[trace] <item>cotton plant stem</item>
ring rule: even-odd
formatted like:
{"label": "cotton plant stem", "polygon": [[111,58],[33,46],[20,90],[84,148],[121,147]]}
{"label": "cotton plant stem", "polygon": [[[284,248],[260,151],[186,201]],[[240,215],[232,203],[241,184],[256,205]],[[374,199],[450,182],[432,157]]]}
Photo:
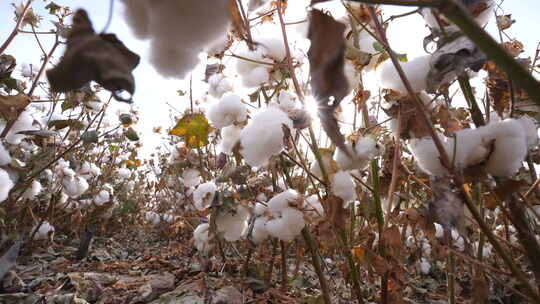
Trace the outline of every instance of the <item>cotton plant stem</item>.
{"label": "cotton plant stem", "polygon": [[464,74],[459,76],[458,80],[460,87],[469,106],[472,119],[476,126],[479,127],[485,125],[485,121],[484,120],[483,115],[479,107],[471,87],[468,75]]}
{"label": "cotton plant stem", "polygon": [[383,46],[387,51],[392,61],[410,96],[414,98],[414,105],[420,113],[420,117],[427,127],[430,134],[439,153],[441,164],[453,175],[454,179],[465,199],[465,203],[476,221],[496,251],[502,258],[516,278],[523,284],[529,296],[533,298],[535,302],[540,303],[540,297],[537,292],[528,281],[525,274],[518,268],[512,259],[504,249],[492,232],[481,216],[465,188],[463,179],[461,175],[455,172],[454,168],[450,166],[451,163],[445,150],[439,138],[436,134],[433,124],[430,122],[423,104],[415,93],[402,69],[398,59],[390,48],[382,27],[372,6],[368,8],[378,34],[383,42]]}
{"label": "cotton plant stem", "polygon": [[0,55],[4,53],[7,48],[16,36],[18,34],[20,27],[29,8],[33,0],[28,0],[23,8],[23,9],[18,19],[14,29],[13,30],[6,40],[0,47]]}
{"label": "cotton plant stem", "polygon": [[287,274],[287,268],[286,251],[287,247],[285,242],[281,240],[280,239],[280,243],[281,263],[281,279],[282,283],[281,287],[284,289],[286,288],[288,279]]}
{"label": "cotton plant stem", "polygon": [[322,270],[321,263],[318,251],[318,247],[315,243],[307,227],[302,228],[302,235],[305,241],[311,256],[313,266],[318,277],[321,290],[323,298],[325,304],[332,304],[330,294],[327,281]]}

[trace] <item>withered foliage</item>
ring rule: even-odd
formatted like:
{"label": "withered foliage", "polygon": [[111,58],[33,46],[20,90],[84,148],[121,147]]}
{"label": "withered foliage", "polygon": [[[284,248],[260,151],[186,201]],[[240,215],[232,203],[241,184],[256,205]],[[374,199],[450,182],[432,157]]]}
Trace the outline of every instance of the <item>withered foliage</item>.
{"label": "withered foliage", "polygon": [[116,99],[122,101],[130,101],[131,98],[120,96],[121,91],[126,91],[133,95],[135,88],[135,82],[132,72],[139,63],[140,57],[129,49],[113,34],[104,33],[96,34],[86,11],[81,9],[76,12],[73,18],[73,25],[67,40],[67,46],[64,56],[57,66],[47,71],[47,76],[53,92],[66,92],[80,88],[91,81],[95,81],[106,89],[112,92]]}

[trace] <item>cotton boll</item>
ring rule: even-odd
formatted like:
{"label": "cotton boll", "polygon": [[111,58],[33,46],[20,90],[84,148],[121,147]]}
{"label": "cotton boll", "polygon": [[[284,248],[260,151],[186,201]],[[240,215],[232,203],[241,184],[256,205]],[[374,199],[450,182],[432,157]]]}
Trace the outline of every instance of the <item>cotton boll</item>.
{"label": "cotton boll", "polygon": [[538,128],[536,123],[534,119],[529,116],[525,115],[516,120],[521,125],[525,132],[528,147],[532,147],[536,145],[538,142]]}
{"label": "cotton boll", "polygon": [[193,198],[195,205],[196,209],[200,211],[204,210],[210,206],[214,198],[217,189],[216,185],[212,182],[206,182],[208,183],[200,184],[193,193]]}
{"label": "cotton boll", "polygon": [[233,87],[233,85],[224,75],[217,73],[212,75],[208,78],[208,82],[209,86],[208,93],[212,96],[216,98],[220,98],[227,92],[232,91]]}
{"label": "cotton boll", "polygon": [[208,113],[208,117],[211,123],[214,127],[219,128],[225,127],[239,122],[245,121],[247,117],[247,107],[243,104],[240,96],[233,94],[227,94],[222,97],[218,103],[212,105]]}
{"label": "cotton boll", "polygon": [[257,217],[255,220],[251,237],[251,239],[255,244],[259,244],[266,239],[269,235],[269,233],[266,227],[266,222],[267,224],[268,220],[266,217]]}
{"label": "cotton boll", "polygon": [[490,155],[486,165],[486,171],[490,174],[496,176],[508,176],[515,173],[521,167],[527,153],[527,138],[524,130],[520,123],[514,119],[507,119],[501,122],[489,125],[484,128],[484,140],[489,140],[494,138],[494,150]]}
{"label": "cotton boll", "polygon": [[358,139],[355,144],[353,151],[352,143],[346,143],[346,147],[351,151],[353,155],[352,159],[340,149],[337,150],[336,155],[336,161],[339,167],[344,170],[348,170],[357,169],[361,170],[365,168],[369,163],[372,159],[382,154],[383,150],[381,146],[372,138],[368,136],[365,136]]}
{"label": "cotton boll", "polygon": [[9,152],[6,149],[3,143],[0,142],[0,166],[6,165],[10,163],[12,159]]}
{"label": "cotton boll", "polygon": [[187,169],[183,171],[182,178],[183,184],[187,187],[195,187],[200,184],[200,179],[201,179],[199,171],[195,169]]}
{"label": "cotton boll", "polygon": [[221,152],[228,154],[231,154],[234,147],[240,139],[241,132],[242,130],[240,127],[233,125],[225,127],[221,129],[221,132],[222,140],[220,144]]}
{"label": "cotton boll", "polygon": [[34,120],[30,113],[30,109],[28,108],[21,113],[15,122],[12,126],[6,137],[6,141],[11,144],[16,145],[20,144],[22,140],[26,137],[26,135],[18,134],[18,132],[25,131],[38,130],[38,127],[33,125]]}
{"label": "cotton boll", "polygon": [[355,185],[350,174],[344,171],[338,171],[334,176],[332,182],[332,190],[334,194],[342,199],[344,203],[346,203],[354,200],[356,197]]}
{"label": "cotton boll", "polygon": [[309,212],[310,215],[313,216],[322,216],[326,213],[324,213],[324,209],[320,201],[319,200],[317,195],[312,195],[308,197],[305,200],[308,206],[314,209],[314,210]]}
{"label": "cotton boll", "polygon": [[161,222],[161,220],[158,214],[154,212],[150,211],[145,213],[145,217],[146,219],[151,225],[156,226]]}
{"label": "cotton boll", "polygon": [[305,221],[303,215],[301,211],[291,208],[287,208],[282,211],[281,216],[271,220],[266,223],[266,227],[270,235],[284,241],[290,241],[300,234],[305,225]]}
{"label": "cotton boll", "polygon": [[444,234],[444,230],[442,226],[440,224],[436,223],[434,223],[435,229],[436,230],[435,237],[438,238],[442,238]]}
{"label": "cotton boll", "polygon": [[105,190],[101,190],[96,196],[94,199],[94,203],[98,206],[102,206],[102,205],[110,200],[110,193]]}
{"label": "cotton boll", "polygon": [[260,62],[272,64],[272,60],[264,57],[263,52],[261,48],[258,48],[252,51],[247,49],[238,53],[239,57],[236,62],[236,70],[238,74],[243,76],[248,73],[252,70],[258,67],[266,66],[257,62]]}
{"label": "cotton boll", "polygon": [[42,189],[42,184],[35,180],[33,181],[32,181],[31,185],[28,189],[27,188],[23,194],[23,198],[32,200],[33,199],[40,193]]}
{"label": "cotton boll", "polygon": [[76,198],[83,194],[89,187],[89,186],[86,180],[80,177],[66,177],[62,180],[62,184],[64,188],[64,191],[68,196],[72,198]]}
{"label": "cotton boll", "polygon": [[277,99],[281,109],[284,111],[290,111],[296,108],[296,104],[294,100],[294,96],[288,92],[284,90],[280,90],[279,94]]}
{"label": "cotton boll", "polygon": [[56,230],[55,229],[49,222],[45,221],[41,224],[41,225],[37,231],[34,235],[34,240],[47,240],[49,236],[49,234],[54,232]]}
{"label": "cotton boll", "polygon": [[275,196],[269,201],[268,202],[268,208],[273,215],[278,215],[282,211],[287,208],[291,208],[289,203],[293,203],[300,198],[300,195],[295,190],[291,189],[289,189]]}
{"label": "cotton boll", "polygon": [[129,178],[129,177],[131,174],[131,170],[128,169],[124,167],[121,167],[116,171],[119,176],[123,179]]}
{"label": "cotton boll", "polygon": [[269,57],[274,60],[278,62],[283,61],[286,56],[286,52],[284,43],[282,38],[272,37],[262,37],[255,40],[261,45],[264,50],[265,57]]}
{"label": "cotton boll", "polygon": [[209,233],[210,231],[210,227],[208,223],[200,223],[202,224],[198,225],[194,231],[194,233],[193,237],[195,245],[198,251],[206,254],[210,251],[212,247],[210,243],[210,237]]}
{"label": "cotton boll", "polygon": [[267,67],[259,66],[261,67],[257,67],[242,75],[242,84],[247,88],[254,88],[259,86],[265,83],[269,80],[270,76],[269,70]]}
{"label": "cotton boll", "polygon": [[13,181],[10,178],[8,173],[4,170],[0,168],[0,202],[4,201],[8,198],[9,192],[13,187],[14,185]]}
{"label": "cotton boll", "polygon": [[292,122],[284,112],[277,108],[271,107],[263,111],[256,114],[242,131],[240,137],[242,148],[240,152],[247,164],[255,167],[265,165],[271,156],[280,153],[284,147],[283,140],[284,135],[282,125],[292,128]]}
{"label": "cotton boll", "polygon": [[260,203],[256,203],[253,209],[255,215],[262,215],[267,211],[268,207]]}
{"label": "cotton boll", "polygon": [[246,208],[242,206],[238,206],[235,212],[227,212],[223,214],[218,215],[215,221],[218,232],[222,232],[224,239],[231,242],[239,240],[243,236],[246,231],[247,227],[247,221],[249,216],[249,212]]}
{"label": "cotton boll", "polygon": [[429,273],[431,269],[431,265],[425,258],[421,258],[420,265],[419,263],[420,271],[424,274],[429,274]]}
{"label": "cotton boll", "polygon": [[[409,81],[414,92],[419,92],[425,90],[427,87],[426,77],[430,69],[430,55],[422,56],[400,64]],[[378,69],[378,78],[382,88],[392,89],[399,92],[402,94],[407,94],[407,91],[397,71],[390,60],[383,62]]]}

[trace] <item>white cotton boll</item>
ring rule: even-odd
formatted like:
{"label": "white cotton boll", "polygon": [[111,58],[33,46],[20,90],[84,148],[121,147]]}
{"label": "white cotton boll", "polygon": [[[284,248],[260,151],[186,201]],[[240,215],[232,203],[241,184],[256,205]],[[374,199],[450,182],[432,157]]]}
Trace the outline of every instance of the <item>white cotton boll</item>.
{"label": "white cotton boll", "polygon": [[110,193],[105,190],[101,190],[96,196],[94,199],[94,203],[98,206],[102,206],[102,205],[110,200]]}
{"label": "white cotton boll", "polygon": [[[410,60],[410,61],[401,63],[402,68],[409,81],[414,92],[419,92],[425,90],[427,87],[427,75],[430,69],[430,62],[431,56],[427,55]],[[392,89],[406,95],[407,91],[393,64],[389,59],[380,65],[378,69],[378,78],[382,88]]]}
{"label": "white cotton boll", "polygon": [[259,244],[266,239],[269,235],[269,233],[266,227],[266,222],[267,224],[268,220],[266,217],[258,217],[257,219],[256,217],[254,224],[251,238],[252,240],[255,244]]}
{"label": "white cotton boll", "polygon": [[8,196],[11,189],[13,188],[14,184],[12,180],[10,178],[8,173],[4,170],[0,168],[0,202],[2,202],[6,200]]}
{"label": "white cotton boll", "polygon": [[532,147],[536,145],[538,142],[538,128],[536,123],[534,119],[529,116],[525,115],[516,120],[521,125],[525,132],[528,147]]}
{"label": "white cotton boll", "polygon": [[292,110],[297,107],[293,95],[286,91],[282,90],[279,94],[277,99],[281,109],[285,110],[283,111],[288,111]]}
{"label": "white cotton boll", "polygon": [[182,178],[183,184],[187,187],[195,187],[200,184],[201,177],[199,171],[195,169],[186,169],[182,174]]}
{"label": "white cotton boll", "polygon": [[286,56],[286,52],[284,43],[282,38],[272,37],[262,37],[255,40],[262,46],[265,57],[270,57],[274,60],[278,62],[283,61]]}
{"label": "white cotton boll", "polygon": [[268,199],[265,193],[263,192],[259,193],[256,197],[256,199],[257,201],[266,202]]}
{"label": "white cotton boll", "polygon": [[233,85],[231,81],[223,75],[218,73],[211,75],[208,80],[209,87],[208,92],[210,95],[216,98],[220,98],[227,92],[232,91],[233,87]]}
{"label": "white cotton boll", "polygon": [[45,221],[41,224],[41,225],[38,230],[35,234],[33,239],[36,240],[47,240],[49,236],[49,233],[53,233],[55,230],[55,229],[49,222]]}
{"label": "white cotton boll", "polygon": [[207,223],[202,223],[198,225],[194,231],[193,237],[195,245],[198,251],[204,253],[208,253],[211,249],[212,247],[210,243],[210,234],[209,236],[210,229],[210,225]]}
{"label": "white cotton boll", "polygon": [[51,182],[53,180],[53,176],[54,176],[52,171],[51,169],[47,169],[43,171],[42,175],[47,181]]}
{"label": "white cotton boll", "polygon": [[239,240],[246,232],[248,222],[247,221],[249,217],[249,212],[246,208],[242,206],[238,206],[235,212],[227,212],[223,214],[218,215],[215,222],[218,232],[222,232],[224,239],[230,242]]}
{"label": "white cotton boll", "polygon": [[484,141],[495,140],[493,152],[490,154],[486,164],[486,171],[493,176],[508,176],[515,173],[521,167],[527,153],[527,143],[525,131],[519,122],[514,119],[507,119],[502,122],[491,124],[483,128]]}
{"label": "white cotton boll", "polygon": [[163,214],[162,217],[162,219],[166,222],[170,224],[174,222],[174,221],[180,217],[169,214]]}
{"label": "white cotton boll", "polygon": [[258,62],[260,62],[272,64],[272,59],[264,58],[262,49],[259,48],[252,51],[247,49],[238,53],[239,57],[236,62],[236,70],[239,75],[243,76],[248,73],[252,70],[258,67],[267,66]]}
{"label": "white cotton boll", "polygon": [[221,152],[228,154],[231,154],[234,147],[240,139],[242,128],[239,127],[234,125],[233,125],[222,128],[221,131],[222,140],[220,144]]}
{"label": "white cotton boll", "polygon": [[70,168],[65,167],[67,168],[61,168],[61,173],[66,177],[73,178],[75,175],[76,174],[75,171]]}
{"label": "white cotton boll", "polygon": [[39,128],[33,125],[34,120],[30,113],[29,107],[26,110],[21,113],[15,122],[12,126],[6,137],[6,141],[11,144],[16,145],[20,144],[22,140],[26,137],[26,135],[16,134],[21,131],[38,130]]}
{"label": "white cotton boll", "polygon": [[429,273],[431,269],[431,265],[425,258],[421,258],[420,265],[419,263],[420,269],[420,271],[424,274],[429,274]]}
{"label": "white cotton boll", "polygon": [[305,225],[305,221],[303,217],[303,213],[301,211],[291,208],[287,208],[282,211],[281,216],[271,220],[266,223],[266,227],[270,235],[284,241],[290,241],[300,234]]}
{"label": "white cotton boll", "polygon": [[128,23],[133,31],[136,37],[140,39],[147,38],[149,34],[149,13],[148,11],[152,8],[148,6],[151,4],[148,0],[123,0],[125,7],[125,11],[124,13]]}
{"label": "white cotton boll", "polygon": [[324,213],[324,209],[317,195],[311,195],[305,199],[306,202],[309,207],[314,209],[314,210],[309,212],[310,215],[315,216],[322,216],[326,213]]}
{"label": "white cotton boll", "polygon": [[121,167],[116,171],[119,176],[123,179],[128,178],[131,174],[131,170],[125,167]]}
{"label": "white cotton boll", "polygon": [[89,187],[89,185],[86,180],[80,177],[76,177],[72,178],[67,177],[62,180],[62,184],[64,188],[64,192],[70,197],[72,198],[76,198],[84,193]]}
{"label": "white cotton boll", "polygon": [[285,209],[290,207],[289,203],[292,203],[300,198],[300,195],[295,190],[291,189],[289,189],[273,197],[267,204],[270,211],[273,215],[277,215]]}
{"label": "white cotton boll", "polygon": [[211,123],[214,127],[219,128],[225,127],[233,124],[245,121],[247,118],[247,110],[246,105],[242,103],[241,97],[235,94],[226,94],[216,103],[211,106],[208,112],[208,117]]}
{"label": "white cotton boll", "polygon": [[253,209],[255,215],[262,215],[267,211],[268,207],[260,203],[256,203]]}
{"label": "white cotton boll", "polygon": [[9,152],[6,149],[3,143],[0,142],[0,166],[6,165],[10,163],[12,159]]}
{"label": "white cotton boll", "polygon": [[434,223],[435,229],[436,230],[435,237],[438,238],[442,238],[444,234],[444,230],[442,226],[440,224],[436,223]]}
{"label": "white cotton boll", "polygon": [[161,219],[157,213],[150,211],[148,212],[146,212],[145,215],[146,220],[152,225],[154,226],[158,225],[161,221]]}
{"label": "white cotton boll", "polygon": [[31,185],[28,189],[27,188],[23,194],[23,198],[28,199],[33,199],[40,193],[42,189],[42,184],[35,180],[33,181],[32,181]]}
{"label": "white cotton boll", "polygon": [[284,135],[282,125],[285,125],[292,129],[292,122],[284,112],[277,108],[271,107],[263,111],[256,114],[241,132],[241,141],[242,149],[240,152],[247,164],[256,167],[265,165],[271,156],[280,153],[284,147],[283,140]]}
{"label": "white cotton boll", "polygon": [[337,149],[336,156],[336,161],[339,167],[344,170],[348,170],[357,169],[361,170],[365,168],[369,163],[372,159],[382,154],[383,152],[382,146],[378,145],[378,144],[372,137],[368,136],[364,136],[357,140],[354,147],[354,152],[352,147],[352,143],[346,143],[346,147],[350,149],[353,159],[346,155],[341,149]]}
{"label": "white cotton boll", "polygon": [[242,84],[247,88],[254,88],[259,86],[265,83],[269,80],[270,76],[269,70],[267,67],[261,66],[253,69],[242,75]]}
{"label": "white cotton boll", "polygon": [[334,176],[332,180],[332,190],[334,194],[342,199],[346,203],[354,200],[356,197],[355,185],[350,174],[344,171],[338,171]]}
{"label": "white cotton boll", "polygon": [[204,210],[210,206],[214,198],[217,189],[216,185],[212,182],[208,182],[203,184],[200,184],[197,188],[193,193],[193,198],[196,209],[200,211]]}
{"label": "white cotton boll", "polygon": [[228,36],[224,35],[224,36],[215,41],[209,45],[206,49],[208,56],[215,56],[220,54],[227,50],[230,45],[232,42],[230,41]]}

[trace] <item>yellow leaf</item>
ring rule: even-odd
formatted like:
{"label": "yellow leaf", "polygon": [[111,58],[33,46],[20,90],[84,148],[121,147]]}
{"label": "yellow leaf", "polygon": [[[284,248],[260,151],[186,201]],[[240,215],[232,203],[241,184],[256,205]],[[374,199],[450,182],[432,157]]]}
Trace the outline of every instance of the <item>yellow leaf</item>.
{"label": "yellow leaf", "polygon": [[351,250],[353,255],[358,263],[363,264],[365,260],[365,249],[361,247],[353,247]]}
{"label": "yellow leaf", "polygon": [[169,131],[169,134],[172,135],[178,136],[183,138],[185,142],[187,147],[192,148],[196,148],[204,146],[208,144],[208,136],[212,129],[209,124],[207,119],[204,114],[187,114],[179,120],[175,127]]}

